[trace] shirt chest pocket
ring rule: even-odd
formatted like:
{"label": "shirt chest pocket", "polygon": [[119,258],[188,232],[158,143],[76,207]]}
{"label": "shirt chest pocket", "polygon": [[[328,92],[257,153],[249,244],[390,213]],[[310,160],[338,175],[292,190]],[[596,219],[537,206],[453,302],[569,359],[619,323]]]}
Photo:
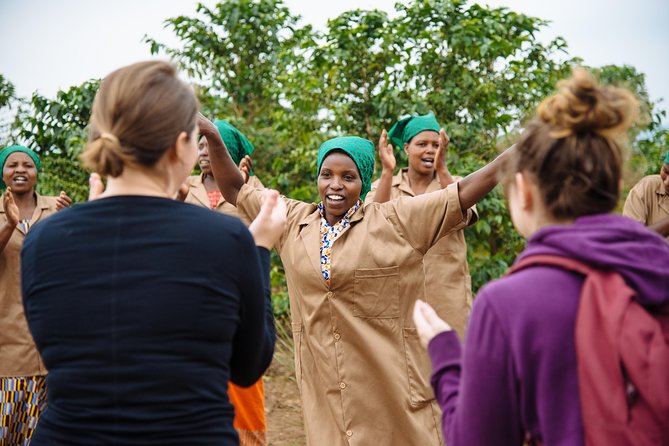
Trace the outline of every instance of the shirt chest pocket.
{"label": "shirt chest pocket", "polygon": [[372,318],[376,319],[393,318],[398,318],[400,314],[399,303],[399,266],[391,266],[391,267],[367,269],[356,269],[354,275],[354,293],[353,316],[361,318]]}

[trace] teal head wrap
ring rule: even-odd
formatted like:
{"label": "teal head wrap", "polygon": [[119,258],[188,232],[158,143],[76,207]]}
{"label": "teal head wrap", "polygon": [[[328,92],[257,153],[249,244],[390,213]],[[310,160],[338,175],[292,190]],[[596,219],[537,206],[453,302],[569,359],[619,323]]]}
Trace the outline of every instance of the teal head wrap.
{"label": "teal head wrap", "polygon": [[[236,128],[225,120],[217,120],[214,124],[218,129],[221,136],[235,164],[238,165],[246,155],[251,155],[255,149],[251,142]],[[249,174],[253,175],[253,171]]]}
{"label": "teal head wrap", "polygon": [[667,151],[665,156],[664,159],[664,163],[669,163],[669,151]]}
{"label": "teal head wrap", "polygon": [[[27,154],[31,157],[35,164],[38,171],[41,169],[41,165],[40,160],[37,154],[33,151],[25,147],[17,145],[13,145],[6,148],[0,151],[0,171],[4,170],[4,166],[8,157],[12,154],[18,152],[22,152]],[[2,175],[0,173],[0,188],[5,190],[6,185],[2,179]]]}
{"label": "teal head wrap", "polygon": [[395,123],[389,132],[388,136],[392,143],[400,148],[404,148],[404,143],[408,143],[416,135],[424,131],[434,131],[439,133],[441,128],[433,112],[426,115],[416,116],[411,116],[403,119]]}
{"label": "teal head wrap", "polygon": [[362,187],[360,197],[363,200],[371,188],[371,182],[374,170],[374,163],[375,149],[374,145],[371,141],[355,136],[345,136],[331,139],[323,143],[320,147],[318,153],[318,166],[317,175],[320,174],[322,164],[327,155],[334,150],[340,150],[350,156],[358,168],[362,182]]}

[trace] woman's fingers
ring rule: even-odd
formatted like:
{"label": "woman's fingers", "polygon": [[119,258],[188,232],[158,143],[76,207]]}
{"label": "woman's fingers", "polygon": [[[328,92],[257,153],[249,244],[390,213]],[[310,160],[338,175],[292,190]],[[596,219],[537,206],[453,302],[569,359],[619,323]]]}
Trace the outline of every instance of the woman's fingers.
{"label": "woman's fingers", "polygon": [[448,324],[439,317],[431,306],[421,300],[417,300],[414,307],[413,316],[414,322],[422,345],[426,347],[433,338],[438,334],[452,329]]}

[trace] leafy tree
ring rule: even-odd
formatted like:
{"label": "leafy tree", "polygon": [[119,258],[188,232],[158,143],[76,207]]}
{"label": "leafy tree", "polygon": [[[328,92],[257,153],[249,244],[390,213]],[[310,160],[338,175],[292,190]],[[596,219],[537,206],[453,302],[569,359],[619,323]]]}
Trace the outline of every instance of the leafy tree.
{"label": "leafy tree", "polygon": [[[295,108],[289,108],[291,98],[282,93],[290,78],[289,74],[299,68],[299,61],[290,55],[298,53],[301,47],[311,45],[311,27],[297,27],[299,17],[292,15],[280,0],[230,0],[216,4],[212,9],[198,3],[195,17],[180,16],[166,21],[166,26],[172,29],[183,44],[181,48],[170,48],[149,37],[144,38],[153,53],[164,52],[178,62],[198,84],[197,91],[204,111],[209,117],[227,119],[247,135],[256,146],[263,147],[254,156],[258,174],[269,173],[273,158],[282,156],[292,148],[291,144],[274,138],[281,133],[281,127],[276,128],[275,122],[285,125],[286,117],[294,114]],[[315,130],[318,124],[311,124],[305,129],[307,133]],[[303,140],[311,142],[307,136]]]}
{"label": "leafy tree", "polygon": [[15,98],[15,88],[13,84],[7,79],[6,79],[4,75],[0,73],[0,108],[8,106],[11,100]]}
{"label": "leafy tree", "polygon": [[0,149],[10,144],[11,140],[10,136],[11,128],[11,121],[9,109],[16,98],[14,85],[0,73]]}
{"label": "leafy tree", "polygon": [[374,141],[378,139],[381,129],[388,126],[410,104],[399,101],[399,90],[404,78],[402,70],[399,37],[386,13],[378,10],[354,10],[347,12],[328,22],[328,29],[322,39],[323,43],[314,53],[312,61],[313,74],[318,80],[320,87],[319,97],[323,100],[329,113],[326,120],[330,128],[336,132],[360,135]]}

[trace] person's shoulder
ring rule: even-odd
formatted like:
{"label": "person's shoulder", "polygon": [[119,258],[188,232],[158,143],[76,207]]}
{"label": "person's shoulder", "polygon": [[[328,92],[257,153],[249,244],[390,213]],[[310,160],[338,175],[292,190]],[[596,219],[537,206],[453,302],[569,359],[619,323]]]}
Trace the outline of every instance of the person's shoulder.
{"label": "person's shoulder", "polygon": [[644,177],[634,185],[632,189],[643,190],[651,188],[655,188],[663,183],[661,176],[658,173],[653,175],[649,175]]}
{"label": "person's shoulder", "polygon": [[507,275],[492,281],[483,286],[477,294],[476,301],[483,301],[497,308],[511,311],[519,305],[531,304],[532,302],[539,303],[550,294],[562,290],[566,280],[577,275],[557,266],[541,265],[535,265]]}
{"label": "person's shoulder", "polygon": [[171,204],[176,208],[175,212],[180,212],[195,219],[201,220],[203,225],[208,224],[219,225],[236,226],[239,224],[243,225],[240,219],[234,216],[228,215],[222,212],[218,212],[192,203],[183,202],[176,200]]}
{"label": "person's shoulder", "polygon": [[47,208],[53,208],[55,209],[57,201],[58,196],[48,196],[44,195],[36,194],[37,200],[37,205],[38,207]]}

